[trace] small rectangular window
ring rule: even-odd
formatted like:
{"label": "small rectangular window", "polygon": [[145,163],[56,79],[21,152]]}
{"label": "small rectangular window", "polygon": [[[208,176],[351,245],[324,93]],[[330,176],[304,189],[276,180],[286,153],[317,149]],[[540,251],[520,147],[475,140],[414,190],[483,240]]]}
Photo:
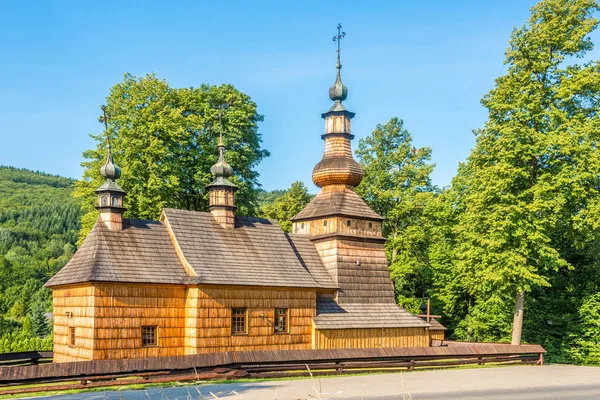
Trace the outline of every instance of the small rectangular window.
{"label": "small rectangular window", "polygon": [[152,347],[157,346],[158,343],[157,338],[157,326],[142,326],[142,347]]}
{"label": "small rectangular window", "polygon": [[347,220],[347,226],[350,227],[351,225],[351,220]]}
{"label": "small rectangular window", "polygon": [[76,339],[76,328],[74,327],[69,327],[69,346],[71,347],[75,347]]}
{"label": "small rectangular window", "polygon": [[247,308],[233,308],[232,311],[232,325],[231,323],[232,334],[243,334],[247,333]]}
{"label": "small rectangular window", "polygon": [[287,333],[289,330],[289,309],[283,308],[275,308],[275,333]]}

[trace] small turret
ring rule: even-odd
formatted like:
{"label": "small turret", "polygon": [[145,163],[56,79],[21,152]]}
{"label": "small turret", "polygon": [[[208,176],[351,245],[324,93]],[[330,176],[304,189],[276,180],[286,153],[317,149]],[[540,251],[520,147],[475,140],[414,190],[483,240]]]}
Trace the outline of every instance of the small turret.
{"label": "small turret", "polygon": [[121,170],[114,162],[111,150],[111,146],[109,142],[107,145],[107,158],[105,163],[100,169],[100,173],[106,180],[104,184],[94,191],[98,194],[98,203],[96,207],[100,212],[100,216],[102,220],[107,226],[111,230],[119,231],[123,229],[122,216],[126,210],[123,206],[123,200],[126,192],[118,185],[116,181],[121,175]]}
{"label": "small turret", "polygon": [[219,154],[219,160],[210,168],[211,172],[215,179],[211,184],[206,186],[209,191],[209,210],[214,218],[226,229],[234,229],[235,225],[235,193],[237,186],[227,179],[233,175],[232,167],[224,160],[224,146],[222,136],[222,124],[221,126],[220,139],[217,147]]}

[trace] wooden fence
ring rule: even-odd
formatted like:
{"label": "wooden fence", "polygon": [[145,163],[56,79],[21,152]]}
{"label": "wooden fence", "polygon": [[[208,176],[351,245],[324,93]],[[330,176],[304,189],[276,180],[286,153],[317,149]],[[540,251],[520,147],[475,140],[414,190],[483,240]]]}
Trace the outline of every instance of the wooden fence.
{"label": "wooden fence", "polygon": [[[436,347],[403,348],[351,349],[228,352],[221,353],[168,357],[89,361],[79,362],[0,367],[0,385],[5,387],[0,394],[5,394],[49,390],[60,390],[60,386],[9,389],[11,385],[74,381],[79,381],[80,385],[64,385],[69,388],[120,385],[144,382],[159,382],[247,377],[276,377],[329,374],[339,374],[349,371],[358,372],[389,372],[426,367],[442,367],[471,364],[500,363],[543,364],[544,349],[538,345],[478,344],[473,343],[459,344],[451,343]],[[43,352],[30,353],[32,360],[36,353],[43,357]],[[116,380],[124,377],[135,377],[134,379]]]}

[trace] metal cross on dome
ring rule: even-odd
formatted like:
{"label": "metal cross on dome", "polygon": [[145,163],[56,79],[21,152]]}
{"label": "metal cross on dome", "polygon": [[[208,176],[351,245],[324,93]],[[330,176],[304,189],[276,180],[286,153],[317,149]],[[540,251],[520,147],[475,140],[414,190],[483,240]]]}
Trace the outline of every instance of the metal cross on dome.
{"label": "metal cross on dome", "polygon": [[337,35],[334,36],[333,39],[334,42],[337,42],[337,45],[338,61],[340,57],[340,51],[341,41],[346,35],[346,33],[341,31],[342,26],[341,23],[338,23],[337,30]]}

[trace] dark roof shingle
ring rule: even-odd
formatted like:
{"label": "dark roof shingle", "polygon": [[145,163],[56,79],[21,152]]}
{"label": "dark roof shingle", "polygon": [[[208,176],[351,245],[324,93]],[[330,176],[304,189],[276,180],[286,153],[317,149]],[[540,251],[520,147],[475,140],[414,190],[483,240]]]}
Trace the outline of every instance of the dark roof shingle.
{"label": "dark roof shingle", "polygon": [[[314,262],[313,255],[306,252],[305,243],[301,244],[301,250],[295,251],[288,238],[277,223],[271,220],[236,216],[236,227],[232,230],[223,228],[209,213],[170,209],[164,209],[163,215],[169,225],[185,259],[197,274],[197,283],[206,284],[218,284],[287,287],[334,288],[333,281],[325,279],[322,264]],[[300,258],[304,253],[309,261],[303,263]]]}
{"label": "dark roof shingle", "polygon": [[160,222],[136,220],[124,220],[124,231],[110,231],[102,221],[98,220],[93,228],[69,263],[44,285],[48,287],[69,284],[96,281],[141,283],[159,283],[182,284],[186,281],[187,275],[175,251],[166,228]]}
{"label": "dark roof shingle", "polygon": [[371,209],[359,195],[350,188],[346,188],[342,191],[333,191],[335,192],[322,191],[300,212],[292,218],[292,221],[297,221],[335,215],[341,215],[376,220],[384,220],[381,216]]}
{"label": "dark roof shingle", "polygon": [[316,329],[337,329],[360,328],[386,328],[429,327],[430,324],[400,307],[394,303],[361,303],[339,304],[332,299],[326,298],[318,298],[317,303],[317,315],[314,319]]}

